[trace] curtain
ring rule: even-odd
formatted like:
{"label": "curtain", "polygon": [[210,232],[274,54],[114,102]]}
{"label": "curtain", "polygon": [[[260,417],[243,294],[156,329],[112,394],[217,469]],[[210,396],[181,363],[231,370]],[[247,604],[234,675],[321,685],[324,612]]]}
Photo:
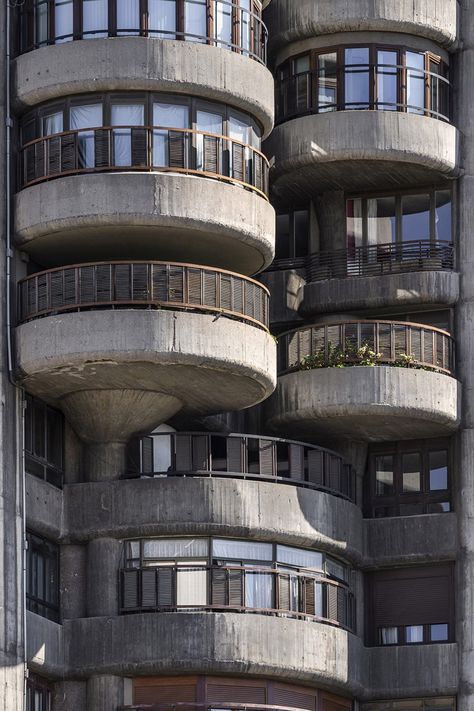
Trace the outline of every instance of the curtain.
{"label": "curtain", "polygon": [[232,44],[232,5],[229,4],[228,0],[214,0],[215,33],[216,43],[219,47],[230,48]]}
{"label": "curtain", "polygon": [[58,112],[48,116],[44,116],[42,120],[42,136],[49,136],[63,131],[63,112]]}
{"label": "curtain", "polygon": [[106,37],[108,34],[108,0],[82,0],[83,18],[83,36],[89,35],[89,37],[94,38]]}
{"label": "curtain", "polygon": [[275,575],[271,573],[259,572],[254,572],[247,570],[245,572],[245,606],[249,608],[262,609],[274,609],[274,604],[273,600],[274,596],[273,592]]}
{"label": "curtain", "polygon": [[398,627],[391,627],[389,628],[381,628],[381,642],[383,645],[398,644]]}
{"label": "curtain", "polygon": [[117,34],[122,36],[125,35],[139,35],[140,25],[140,4],[139,0],[117,0],[116,10],[117,16]]}
{"label": "curtain", "polygon": [[[207,606],[208,574],[206,568],[206,562],[200,562],[189,562],[183,563],[183,569],[178,569],[177,574],[177,605],[186,607]],[[191,566],[198,566],[194,571]]]}
{"label": "curtain", "polygon": [[[174,128],[189,128],[189,110],[187,106],[177,104],[165,103],[154,103],[153,108],[153,125],[156,126]],[[153,165],[156,167],[163,167],[168,166],[169,162],[168,157],[168,130],[154,130],[153,135]]]}
{"label": "curtain", "polygon": [[35,14],[36,43],[39,45],[44,44],[48,42],[49,32],[48,14],[49,2],[46,0],[41,0],[36,3]]}
{"label": "curtain", "polygon": [[213,539],[212,544],[212,556],[214,559],[229,560],[235,560],[239,561],[246,560],[271,561],[273,557],[272,544],[247,541],[220,539]]}
{"label": "curtain", "polygon": [[305,569],[323,571],[323,557],[321,553],[313,551],[299,549],[281,545],[277,545],[277,562]]}
{"label": "curtain", "polygon": [[206,0],[185,0],[185,33],[187,41],[205,42],[207,35],[207,11]]}
{"label": "curtain", "polygon": [[156,473],[161,472],[161,473],[168,472],[171,466],[172,460],[172,437],[169,435],[161,434],[153,437],[153,452],[154,470]]}
{"label": "curtain", "polygon": [[148,0],[148,19],[149,35],[152,37],[158,37],[172,39],[176,39],[176,0]]}
{"label": "curtain", "polygon": [[[102,104],[92,104],[88,105],[70,107],[70,126],[71,130],[80,129],[84,129],[100,127],[103,123],[102,112]],[[79,133],[78,138],[79,168],[93,168],[95,165],[95,147],[94,132],[85,130]]]}
{"label": "curtain", "polygon": [[144,558],[165,559],[171,560],[180,558],[203,557],[208,558],[208,538],[178,538],[176,539],[160,539],[144,541],[144,548],[143,552]]}
{"label": "curtain", "polygon": [[423,643],[423,625],[418,625],[416,626],[410,626],[406,627],[406,643]]}
{"label": "curtain", "polygon": [[[120,104],[111,106],[111,126],[129,126],[138,127],[144,125],[144,104]],[[113,131],[114,151],[114,164],[117,166],[132,166],[132,155],[131,132],[131,128],[120,128]]]}
{"label": "curtain", "polygon": [[[240,43],[244,52],[247,56],[251,46],[251,31],[252,27],[251,6],[251,0],[240,0]],[[255,29],[257,32],[257,27]]]}
{"label": "curtain", "polygon": [[59,43],[73,40],[73,0],[55,0],[55,42]]}

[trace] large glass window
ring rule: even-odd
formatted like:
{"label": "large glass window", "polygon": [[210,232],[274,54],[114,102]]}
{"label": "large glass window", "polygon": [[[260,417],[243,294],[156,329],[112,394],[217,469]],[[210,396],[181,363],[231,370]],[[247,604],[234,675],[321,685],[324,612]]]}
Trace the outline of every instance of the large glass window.
{"label": "large glass window", "polygon": [[337,109],[337,53],[333,52],[318,55],[318,106],[320,112],[333,111]]}
{"label": "large glass window", "polygon": [[82,31],[85,38],[90,37],[98,38],[107,36],[108,32],[108,0],[82,0],[82,20],[83,24]]}
{"label": "large glass window", "polygon": [[423,114],[425,105],[425,57],[424,53],[408,51],[406,54],[407,90],[407,112],[412,113]]}
{"label": "large glass window", "polygon": [[303,209],[277,215],[276,232],[276,241],[275,266],[278,266],[278,261],[287,260],[295,260],[304,259],[309,253],[309,240],[310,234],[309,213],[309,209]]}
{"label": "large glass window", "polygon": [[116,19],[117,25],[117,33],[119,36],[128,35],[139,35],[140,31],[140,0],[127,0],[127,2],[120,2],[120,0],[117,3],[116,11],[117,15]]}
{"label": "large glass window", "polygon": [[369,49],[358,47],[356,48],[349,48],[345,50],[345,109],[364,109],[369,108],[370,95],[369,74]]}
{"label": "large glass window", "polygon": [[26,594],[28,610],[54,621],[59,621],[59,547],[40,537],[33,534],[27,534],[27,541],[28,545],[27,552],[27,585]]}
{"label": "large glass window", "polygon": [[148,0],[148,23],[150,36],[171,39],[175,39],[177,30],[177,15],[176,0]]}
{"label": "large glass window", "polygon": [[398,52],[393,50],[377,50],[377,108],[381,110],[394,111],[398,110],[398,79],[399,75],[398,68]]}
{"label": "large glass window", "polygon": [[184,0],[184,6],[185,20],[184,31],[189,41],[204,42],[208,34],[207,29],[207,0]]}
{"label": "large glass window", "polygon": [[[111,109],[111,125],[121,127],[114,129],[113,133],[114,151],[114,165],[121,166],[130,166],[140,164],[140,159],[132,160],[132,133],[133,129],[125,127],[130,126],[138,127],[144,125],[144,104],[121,104],[112,104]],[[143,164],[146,164],[146,158],[144,155],[141,160]],[[144,136],[143,145],[146,146],[146,139]]]}
{"label": "large glass window", "polygon": [[45,480],[58,487],[62,487],[63,471],[63,445],[64,434],[62,413],[27,395],[26,401],[25,420],[25,466],[26,472]]}
{"label": "large glass window", "polygon": [[73,0],[55,0],[55,39],[56,43],[60,43],[71,40],[73,38],[74,30],[74,11]]}
{"label": "large glass window", "polygon": [[72,106],[70,110],[70,130],[81,129],[78,138],[78,157],[79,167],[83,169],[91,168],[95,168],[95,136],[94,131],[84,130],[102,126],[103,120],[103,109],[102,104],[97,103],[77,106]]}

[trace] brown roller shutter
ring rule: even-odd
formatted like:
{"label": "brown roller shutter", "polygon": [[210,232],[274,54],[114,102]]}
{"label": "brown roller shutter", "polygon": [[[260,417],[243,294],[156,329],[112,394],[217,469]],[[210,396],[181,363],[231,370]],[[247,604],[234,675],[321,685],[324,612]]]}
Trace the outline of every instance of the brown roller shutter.
{"label": "brown roller shutter", "polygon": [[180,131],[174,131],[168,130],[168,137],[169,161],[169,167],[173,168],[182,168],[186,167],[185,160],[185,133]]}
{"label": "brown roller shutter", "polygon": [[95,301],[95,266],[79,267],[79,296],[81,304],[92,303]]}
{"label": "brown roller shutter", "polygon": [[[194,677],[177,677],[172,679],[160,678],[146,678],[142,679],[138,678],[133,680],[133,704],[169,704],[171,709],[173,704],[180,703],[192,704],[196,699],[196,689],[197,679]],[[185,706],[186,711],[192,710],[193,706]]]}
{"label": "brown roller shutter", "polygon": [[236,143],[232,143],[232,163],[233,177],[238,180],[243,181],[245,180],[245,150],[243,145]]}
{"label": "brown roller shutter", "polygon": [[211,598],[211,604],[215,606],[225,606],[227,603],[227,581],[226,570],[215,568],[212,571]]}
{"label": "brown roller shutter", "polygon": [[213,136],[203,135],[203,168],[204,172],[213,173],[218,173],[218,145],[219,139]]}
{"label": "brown roller shutter", "polygon": [[269,693],[269,701],[272,705],[292,708],[303,709],[310,711],[315,711],[317,706],[316,702],[317,690],[313,689],[278,683],[270,684]]}
{"label": "brown roller shutter", "polygon": [[227,457],[227,471],[229,472],[240,473],[244,471],[244,467],[242,465],[242,439],[239,437],[230,437],[226,439]]}
{"label": "brown roller shutter", "polygon": [[304,592],[304,613],[310,615],[316,615],[315,604],[315,581],[309,578],[307,579],[303,579],[301,582]]}
{"label": "brown roller shutter", "polygon": [[336,586],[330,584],[326,584],[327,606],[327,618],[331,620],[338,621],[338,590]]}
{"label": "brown roller shutter", "polygon": [[245,704],[266,704],[266,691],[265,682],[253,683],[245,681],[233,680],[229,681],[217,679],[208,679],[206,689],[206,700],[209,705],[230,703]]}
{"label": "brown roller shutter", "polygon": [[48,140],[48,153],[47,174],[52,175],[56,174],[60,172],[60,161],[61,139],[60,137],[53,137]]}
{"label": "brown roller shutter", "polygon": [[61,172],[65,172],[73,170],[77,168],[77,135],[73,133],[61,136]]}
{"label": "brown roller shutter", "polygon": [[228,586],[229,600],[228,602],[229,606],[233,606],[240,607],[244,605],[243,575],[243,571],[239,570],[230,570],[228,573]]}
{"label": "brown roller shutter", "polygon": [[325,462],[324,457],[324,451],[315,449],[309,449],[307,454],[308,460],[308,481],[316,485],[324,485],[324,466]]}
{"label": "brown roller shutter", "polygon": [[278,609],[283,610],[290,610],[290,576],[283,574],[279,574],[278,579]]}
{"label": "brown roller shutter", "polygon": [[324,693],[321,696],[321,711],[349,711],[352,707],[352,703],[350,700]]}

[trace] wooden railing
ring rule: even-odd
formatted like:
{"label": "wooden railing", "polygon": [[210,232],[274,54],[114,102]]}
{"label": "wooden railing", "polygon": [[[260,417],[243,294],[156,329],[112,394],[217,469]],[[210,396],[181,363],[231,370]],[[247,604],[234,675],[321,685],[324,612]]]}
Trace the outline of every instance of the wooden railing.
{"label": "wooden railing", "polygon": [[144,476],[167,476],[227,477],[251,480],[263,480],[300,486],[326,492],[356,502],[356,473],[352,466],[335,452],[317,446],[290,440],[235,434],[172,432],[142,436],[134,440],[129,446],[129,460],[132,464],[125,478]]}
{"label": "wooden railing", "polygon": [[101,172],[170,172],[204,176],[240,185],[259,194],[267,199],[269,164],[262,152],[249,145],[225,136],[196,130],[155,126],[131,126],[127,125],[67,131],[39,138],[24,145],[20,152],[20,189],[49,179],[70,175]]}
{"label": "wooden railing", "polygon": [[243,321],[264,329],[268,329],[269,291],[261,284],[252,279],[227,271],[193,265],[175,263],[135,261],[131,262],[89,263],[48,270],[33,275],[19,282],[19,321],[23,322],[61,312],[88,310],[99,308],[146,308],[185,309],[218,313]]}
{"label": "wooden railing", "polygon": [[[20,17],[21,33],[20,52],[27,52],[40,47],[76,40],[109,37],[135,36],[196,42],[219,47],[250,57],[264,64],[266,63],[268,31],[259,14],[229,0],[208,0],[206,4],[197,5],[195,0],[174,0],[174,14],[175,21],[166,26],[156,24],[153,15],[152,8],[148,8],[148,0],[142,0],[140,10],[137,9],[135,21],[124,25],[120,21],[120,15],[114,12],[107,13],[107,19],[103,25],[89,26],[85,30],[79,21],[83,14],[83,0],[73,0],[70,24],[56,25],[55,0],[27,0],[20,4]],[[194,11],[194,18],[206,28],[204,34],[189,30],[188,15]],[[171,1],[167,0],[171,10]],[[117,4],[125,1],[117,0]]]}
{"label": "wooden railing", "polygon": [[314,620],[329,623],[352,631],[355,627],[355,604],[354,597],[347,585],[335,581],[317,573],[284,571],[272,568],[248,566],[184,565],[148,567],[137,569],[124,569],[120,571],[120,613],[165,612],[188,610],[253,612]]}
{"label": "wooden railing", "polygon": [[454,375],[454,341],[448,332],[429,326],[405,322],[383,321],[349,321],[345,322],[310,326],[287,332],[278,337],[278,370],[280,375],[293,371],[305,369],[330,367],[337,364],[341,366],[361,365],[363,356],[358,350],[367,347],[379,356],[373,359],[375,365],[387,365],[405,367],[417,367],[446,373],[450,375]]}

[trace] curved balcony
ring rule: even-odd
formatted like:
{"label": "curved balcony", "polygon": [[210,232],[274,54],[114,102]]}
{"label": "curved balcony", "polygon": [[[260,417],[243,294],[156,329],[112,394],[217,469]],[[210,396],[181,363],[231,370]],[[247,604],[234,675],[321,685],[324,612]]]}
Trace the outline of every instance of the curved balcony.
{"label": "curved balcony", "polygon": [[176,565],[171,567],[162,565],[156,568],[126,569],[120,571],[120,587],[121,591],[120,614],[151,612],[177,612],[185,610],[198,610],[214,612],[227,611],[290,617],[334,625],[348,631],[355,632],[355,599],[348,586],[325,577],[307,573],[286,572],[257,566]]}
{"label": "curved balcony", "polygon": [[456,303],[459,293],[459,276],[454,270],[454,245],[448,242],[426,240],[401,243],[390,243],[317,253],[309,256],[306,261],[307,284],[303,285],[299,295],[299,310],[302,315],[309,316],[319,312],[339,312],[351,309],[381,308],[393,305],[408,306],[425,304],[450,305]]}
{"label": "curved balcony", "polygon": [[[149,430],[182,409],[192,412],[224,411],[233,408],[247,407],[264,398],[273,390],[275,346],[266,328],[268,294],[258,283],[235,274],[195,266],[144,262],[77,265],[34,275],[20,284],[20,320],[24,321],[17,329],[17,359],[19,376],[28,390],[66,410],[78,433],[86,441],[125,441],[138,431]],[[103,417],[110,407],[116,408],[114,422]]]}
{"label": "curved balcony", "polygon": [[344,110],[303,116],[278,125],[264,146],[267,154],[276,158],[271,175],[274,194],[288,203],[292,199],[310,198],[325,190],[363,191],[393,189],[393,185],[408,187],[440,182],[447,177],[455,177],[459,169],[459,137],[457,129],[451,124],[422,115],[392,111]]}
{"label": "curved balcony", "polygon": [[459,424],[459,384],[454,378],[454,341],[447,332],[423,325],[388,321],[356,321],[312,326],[283,334],[279,338],[279,382],[277,391],[266,406],[268,426],[277,431],[286,428],[294,435],[313,438],[319,435],[355,437],[376,441],[433,437],[453,432]]}
{"label": "curved balcony", "polygon": [[456,0],[444,0],[434,3],[429,0],[414,0],[413,2],[394,5],[390,3],[373,3],[366,0],[353,0],[349,3],[345,0],[325,0],[315,3],[311,0],[299,0],[297,4],[289,0],[273,0],[266,11],[266,19],[270,33],[270,48],[273,53],[288,43],[328,34],[367,31],[403,33],[425,37],[446,46],[453,44],[457,37],[458,6]]}
{"label": "curved balcony", "polygon": [[178,432],[143,436],[132,445],[132,459],[136,467],[125,477],[138,476],[231,478],[289,484],[325,492],[355,502],[356,496],[356,473],[352,466],[336,453],[316,446],[284,439],[266,438],[250,435],[226,435],[215,433],[190,433]]}

